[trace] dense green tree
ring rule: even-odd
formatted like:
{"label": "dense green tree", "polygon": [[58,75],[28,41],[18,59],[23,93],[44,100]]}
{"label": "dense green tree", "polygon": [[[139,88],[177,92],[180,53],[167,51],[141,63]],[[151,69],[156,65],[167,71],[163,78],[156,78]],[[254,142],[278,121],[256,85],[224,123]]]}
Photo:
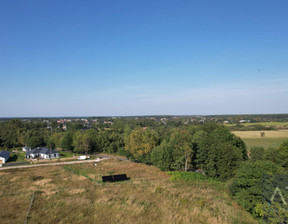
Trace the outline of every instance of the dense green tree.
{"label": "dense green tree", "polygon": [[87,154],[92,147],[92,143],[91,136],[87,133],[83,133],[80,131],[78,131],[74,133],[73,140],[73,147],[75,152],[81,153],[85,153]]}
{"label": "dense green tree", "polygon": [[23,138],[25,129],[23,124],[21,121],[17,120],[10,120],[8,121],[0,124],[0,136],[1,142],[0,140],[1,145],[0,146],[2,146],[6,148],[9,148],[21,146],[23,143]]}
{"label": "dense green tree", "polygon": [[259,160],[263,160],[264,158],[264,153],[265,151],[263,147],[255,146],[251,148],[250,153],[250,159],[253,161]]}
{"label": "dense green tree", "polygon": [[100,130],[96,138],[97,151],[100,152],[108,152],[112,153],[115,151],[110,149],[112,148],[109,148],[111,143],[110,134],[108,131],[102,130]]}
{"label": "dense green tree", "polygon": [[248,158],[246,148],[244,142],[239,138],[230,132],[228,128],[213,123],[211,124],[206,124],[202,126],[202,130],[195,133],[196,137],[193,137],[195,145],[196,154],[195,159],[196,167],[205,171],[205,174],[211,177],[216,177],[225,180],[231,178],[235,173],[240,163]]}
{"label": "dense green tree", "polygon": [[287,169],[288,169],[288,141],[284,141],[278,148],[270,147],[264,152],[264,159],[267,160],[271,161],[282,166]]}
{"label": "dense green tree", "polygon": [[121,134],[115,131],[114,131],[110,133],[110,144],[107,152],[109,153],[113,153],[117,152],[120,148],[124,148],[124,138],[123,134]]}
{"label": "dense green tree", "polygon": [[37,136],[31,136],[33,137],[29,137],[27,141],[27,145],[32,148],[36,148],[38,147],[45,146],[45,143],[43,137]]}
{"label": "dense green tree", "polygon": [[132,128],[128,125],[126,125],[124,129],[124,144],[127,145],[129,144],[129,138],[131,131],[132,133]]}
{"label": "dense green tree", "polygon": [[276,202],[269,203],[267,203],[257,204],[256,211],[263,224],[286,224],[288,219],[288,212],[287,208],[283,206],[283,204]]}
{"label": "dense green tree", "polygon": [[96,130],[92,129],[84,131],[78,131],[74,133],[73,138],[73,145],[74,151],[87,154],[90,152],[95,152],[97,149],[97,137],[98,133]]}
{"label": "dense green tree", "polygon": [[67,126],[67,131],[72,131],[72,132],[80,130],[84,128],[84,125],[79,123],[68,123]]}
{"label": "dense green tree", "polygon": [[47,140],[47,145],[49,141],[53,141],[55,144],[55,148],[61,148],[61,145],[64,134],[63,132],[53,132],[55,133],[50,133],[50,135],[46,136]]}
{"label": "dense green tree", "polygon": [[288,169],[288,140],[287,140],[283,142],[279,147],[278,162],[280,165],[287,169]]}
{"label": "dense green tree", "polygon": [[171,170],[181,170],[202,169],[207,176],[221,178],[223,181],[233,177],[240,163],[248,158],[245,144],[242,140],[234,135],[225,127],[213,123],[207,124],[196,127],[182,128],[177,128],[173,130],[167,140],[164,140],[160,147],[155,148],[152,152],[151,157],[152,163],[164,170],[170,169]]}
{"label": "dense green tree", "polygon": [[277,148],[273,147],[270,147],[264,151],[264,160],[267,160],[277,164],[278,162],[279,154],[279,150]]}
{"label": "dense green tree", "polygon": [[56,145],[54,140],[52,139],[51,139],[47,142],[47,146],[46,144],[47,148],[53,149],[56,149]]}
{"label": "dense green tree", "polygon": [[64,136],[62,140],[61,145],[62,149],[67,150],[73,150],[73,133],[69,131],[67,131]]}
{"label": "dense green tree", "polygon": [[177,128],[172,134],[171,136],[170,145],[174,150],[174,161],[173,165],[174,169],[178,170],[182,170],[186,171],[192,169],[193,146],[192,141],[192,134],[185,128]]}
{"label": "dense green tree", "polygon": [[153,164],[159,168],[164,171],[174,170],[175,165],[174,164],[174,150],[171,146],[171,145],[166,142],[166,140],[164,140],[161,144],[160,146],[155,147],[152,151],[151,156],[151,160]]}
{"label": "dense green tree", "polygon": [[257,160],[259,161],[252,162],[248,161],[243,163],[233,179],[231,181],[229,185],[230,192],[235,198],[238,203],[255,217],[257,217],[258,213],[256,209],[258,204],[261,204],[263,199],[263,176],[266,174],[278,174],[285,173],[284,169],[278,165],[275,164],[270,161],[263,161]]}
{"label": "dense green tree", "polygon": [[148,155],[152,150],[155,147],[159,144],[159,135],[155,131],[148,129],[146,129],[139,127],[131,131],[131,132],[127,141],[127,144],[125,145],[125,149],[130,152],[133,157],[137,160],[143,160],[145,156],[149,156]]}
{"label": "dense green tree", "polygon": [[53,151],[56,147],[55,141],[52,139],[48,140],[46,147],[47,145],[47,148],[51,149],[50,150],[50,158],[51,160],[51,155],[52,149]]}

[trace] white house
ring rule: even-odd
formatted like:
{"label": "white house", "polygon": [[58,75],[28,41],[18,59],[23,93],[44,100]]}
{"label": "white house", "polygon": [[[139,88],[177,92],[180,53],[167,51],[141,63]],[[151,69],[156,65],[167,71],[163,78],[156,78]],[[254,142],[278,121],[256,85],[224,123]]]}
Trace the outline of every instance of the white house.
{"label": "white house", "polygon": [[59,158],[59,152],[52,149],[47,148],[43,147],[39,147],[34,149],[33,149],[26,153],[26,158],[34,159],[35,158],[45,159],[54,158]]}
{"label": "white house", "polygon": [[10,156],[10,152],[8,151],[1,151],[0,154],[0,164],[2,164],[6,163]]}
{"label": "white house", "polygon": [[29,148],[31,147],[24,146],[23,148],[22,146],[22,151],[27,152],[28,152],[33,149]]}

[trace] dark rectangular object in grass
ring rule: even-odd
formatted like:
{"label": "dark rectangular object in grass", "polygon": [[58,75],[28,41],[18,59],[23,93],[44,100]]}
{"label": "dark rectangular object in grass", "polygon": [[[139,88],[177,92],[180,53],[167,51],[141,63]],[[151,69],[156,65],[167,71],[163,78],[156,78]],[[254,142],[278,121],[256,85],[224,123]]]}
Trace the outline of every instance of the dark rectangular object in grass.
{"label": "dark rectangular object in grass", "polygon": [[102,176],[102,181],[105,182],[114,182],[113,176],[111,175],[109,176]]}
{"label": "dark rectangular object in grass", "polygon": [[126,174],[121,174],[117,175],[112,175],[106,176],[102,176],[102,181],[105,182],[111,182],[122,181],[130,179],[128,178],[127,178]]}
{"label": "dark rectangular object in grass", "polygon": [[127,174],[121,174],[117,175],[113,175],[114,181],[121,181],[128,180],[127,176],[125,175]]}

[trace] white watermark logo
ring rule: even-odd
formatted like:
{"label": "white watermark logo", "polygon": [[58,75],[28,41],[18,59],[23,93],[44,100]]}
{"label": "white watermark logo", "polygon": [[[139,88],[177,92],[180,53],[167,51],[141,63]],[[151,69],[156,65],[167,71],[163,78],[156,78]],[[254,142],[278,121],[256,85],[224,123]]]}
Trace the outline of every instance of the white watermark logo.
{"label": "white watermark logo", "polygon": [[[279,187],[276,187],[272,196],[270,200],[271,204],[274,200],[276,195],[278,194],[280,196],[281,200],[284,205],[288,205],[287,204],[284,197],[283,196],[283,195]],[[286,190],[288,190],[288,187],[285,187]]]}

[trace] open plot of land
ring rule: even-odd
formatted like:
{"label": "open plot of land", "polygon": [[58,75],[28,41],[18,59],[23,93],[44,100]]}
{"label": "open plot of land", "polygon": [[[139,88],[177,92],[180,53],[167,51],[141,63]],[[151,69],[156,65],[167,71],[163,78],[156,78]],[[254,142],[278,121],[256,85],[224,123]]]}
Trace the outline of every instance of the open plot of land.
{"label": "open plot of land", "polygon": [[[288,128],[288,122],[259,122],[257,123],[241,123],[241,125],[246,126],[260,125],[268,127],[281,128]],[[232,127],[230,126],[235,126],[235,124],[225,124],[225,126]]]}
{"label": "open plot of land", "polygon": [[[1,207],[6,209],[0,209],[0,215],[1,223],[23,223],[34,191],[35,195],[27,223],[158,223],[250,223],[258,223],[231,199],[226,192],[224,184],[220,182],[210,182],[206,180],[185,181],[179,180],[171,182],[169,175],[152,166],[110,159],[102,162],[96,166],[92,164],[82,164],[62,166],[27,168],[22,170],[0,171],[0,201]],[[131,180],[114,183],[101,183],[102,175],[120,174],[125,172]]]}
{"label": "open plot of land", "polygon": [[[261,146],[265,148],[272,147],[278,147],[283,141],[288,140],[288,130],[279,130],[275,131],[233,131],[233,133],[237,136],[241,137],[246,144],[247,147],[250,148],[254,146]],[[265,133],[265,137],[261,137],[261,132]]]}
{"label": "open plot of land", "polygon": [[11,163],[18,163],[27,162],[26,157],[25,159],[25,154],[27,153],[21,152],[16,153],[12,152],[10,155],[10,157],[8,161],[6,162]]}

